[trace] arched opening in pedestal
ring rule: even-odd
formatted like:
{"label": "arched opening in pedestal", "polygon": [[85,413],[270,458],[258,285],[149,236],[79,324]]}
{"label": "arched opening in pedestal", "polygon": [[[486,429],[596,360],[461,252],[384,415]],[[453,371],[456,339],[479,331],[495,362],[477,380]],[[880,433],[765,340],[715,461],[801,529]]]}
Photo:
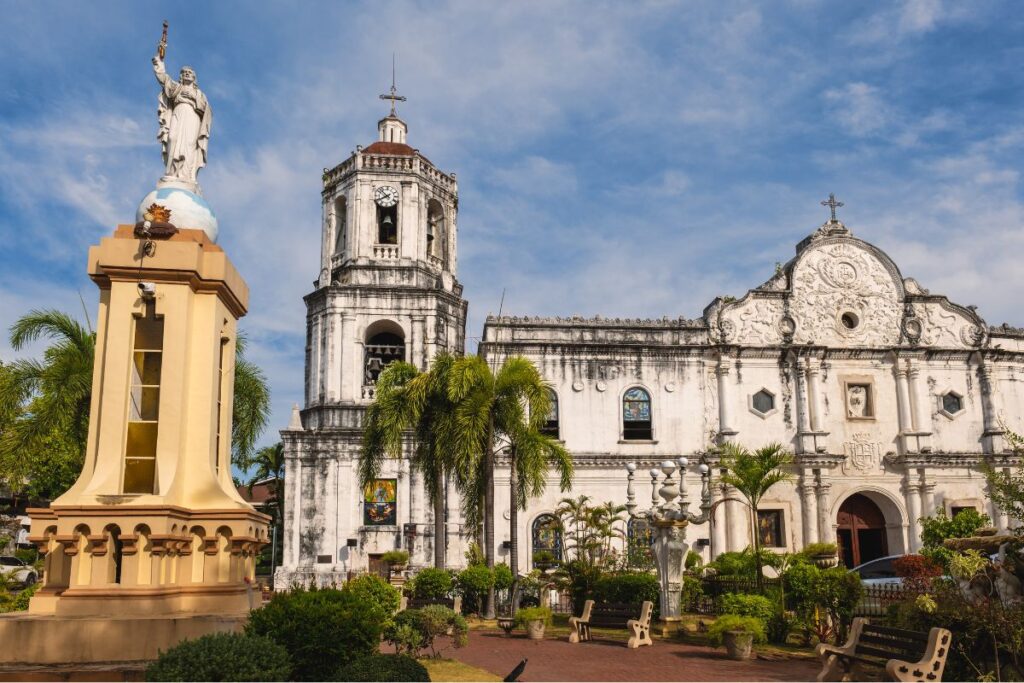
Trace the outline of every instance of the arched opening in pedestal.
{"label": "arched opening in pedestal", "polygon": [[889,547],[886,518],[880,507],[869,497],[860,492],[847,498],[838,509],[836,537],[839,548],[840,558],[844,565],[850,568],[889,554]]}

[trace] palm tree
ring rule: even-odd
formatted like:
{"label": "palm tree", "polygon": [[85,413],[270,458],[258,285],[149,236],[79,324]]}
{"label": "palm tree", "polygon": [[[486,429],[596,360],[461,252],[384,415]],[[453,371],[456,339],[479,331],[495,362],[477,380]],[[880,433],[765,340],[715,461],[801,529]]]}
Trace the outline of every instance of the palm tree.
{"label": "palm tree", "polygon": [[[458,359],[452,364],[448,384],[448,396],[455,408],[452,424],[453,468],[462,475],[460,486],[467,506],[467,515],[472,523],[477,523],[482,515],[484,523],[484,549],[488,567],[494,568],[494,525],[495,503],[494,477],[495,455],[501,449],[525,449],[530,459],[556,463],[562,473],[563,491],[571,484],[571,459],[562,456],[550,441],[543,439],[539,432],[545,421],[550,404],[549,390],[533,363],[520,356],[507,358],[495,372],[483,358],[472,356]],[[516,474],[517,482],[529,483],[529,478],[542,476],[538,466],[528,468],[525,475]],[[494,618],[494,588],[488,592],[485,617]],[[482,497],[485,501],[482,511],[479,506]]]}
{"label": "palm tree", "polygon": [[[16,351],[41,338],[54,341],[44,352],[42,360],[23,359],[13,362],[0,389],[0,414],[15,412],[18,416],[0,438],[0,474],[13,489],[24,484],[24,468],[17,470],[7,467],[9,463],[24,462],[29,455],[39,451],[39,443],[58,433],[73,445],[78,454],[77,473],[84,457],[90,413],[96,334],[65,313],[51,309],[32,311],[15,322],[10,331],[10,344]],[[240,333],[236,349],[232,438],[232,462],[242,470],[249,469],[255,444],[269,420],[270,394],[263,372],[244,357],[245,339]]]}
{"label": "palm tree", "polygon": [[246,485],[249,490],[250,495],[255,484],[261,481],[268,480],[272,481],[270,501],[274,504],[275,513],[274,525],[280,524],[284,518],[284,496],[283,481],[285,470],[285,465],[283,443],[279,442],[271,446],[265,447],[257,451],[252,461],[253,469]]}
{"label": "palm tree", "polygon": [[445,515],[445,484],[453,470],[450,443],[453,431],[454,410],[448,398],[447,387],[448,373],[455,359],[450,354],[442,353],[436,356],[429,372],[421,373],[414,365],[400,361],[391,363],[382,371],[376,383],[375,399],[367,411],[359,473],[362,488],[378,477],[383,459],[390,457],[401,457],[403,453],[403,438],[411,429],[414,445],[410,459],[412,467],[423,474],[428,498],[434,510],[434,565],[444,569],[446,562],[447,531]]}
{"label": "palm tree", "polygon": [[[582,494],[576,498],[563,498],[555,511],[555,515],[560,521],[564,529],[568,529],[572,537],[571,547],[576,553],[576,560],[584,560],[584,551],[587,545],[587,526],[590,508],[590,497]],[[570,544],[566,542],[567,556]]]}
{"label": "palm tree", "polygon": [[746,504],[751,511],[753,546],[755,557],[756,579],[759,592],[762,585],[760,538],[758,519],[758,506],[760,501],[770,488],[776,484],[791,479],[792,475],[781,469],[793,462],[793,456],[779,443],[770,443],[752,452],[743,446],[728,441],[720,447],[721,458],[720,463],[727,471],[721,478],[722,482],[732,486],[743,496]]}
{"label": "palm tree", "polygon": [[[510,465],[510,562],[514,575],[511,595],[518,596],[516,589],[519,581],[518,558],[518,511],[526,509],[529,499],[541,496],[546,488],[549,468],[554,467],[560,475],[560,486],[563,491],[571,487],[573,464],[570,454],[558,440],[540,432],[539,427],[531,421],[523,425],[526,430],[511,437],[511,445],[508,450]],[[518,608],[518,604],[512,604],[512,612]]]}

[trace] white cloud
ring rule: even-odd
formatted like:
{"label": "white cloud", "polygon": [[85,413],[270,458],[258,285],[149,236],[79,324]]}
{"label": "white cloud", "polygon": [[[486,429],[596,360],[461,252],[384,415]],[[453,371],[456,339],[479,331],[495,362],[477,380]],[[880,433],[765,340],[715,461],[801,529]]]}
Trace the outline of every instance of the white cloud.
{"label": "white cloud", "polygon": [[862,82],[847,83],[843,88],[834,88],[826,91],[825,98],[830,105],[834,116],[843,128],[854,136],[866,136],[884,129],[888,124],[891,118],[888,107],[882,98],[878,88]]}

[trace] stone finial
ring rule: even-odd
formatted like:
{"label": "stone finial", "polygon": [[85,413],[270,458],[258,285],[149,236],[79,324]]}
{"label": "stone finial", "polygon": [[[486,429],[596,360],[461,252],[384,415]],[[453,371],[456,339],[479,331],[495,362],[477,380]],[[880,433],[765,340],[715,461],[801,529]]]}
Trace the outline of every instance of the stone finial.
{"label": "stone finial", "polygon": [[293,404],[291,419],[287,429],[291,430],[295,430],[299,431],[303,430],[301,419],[299,404]]}

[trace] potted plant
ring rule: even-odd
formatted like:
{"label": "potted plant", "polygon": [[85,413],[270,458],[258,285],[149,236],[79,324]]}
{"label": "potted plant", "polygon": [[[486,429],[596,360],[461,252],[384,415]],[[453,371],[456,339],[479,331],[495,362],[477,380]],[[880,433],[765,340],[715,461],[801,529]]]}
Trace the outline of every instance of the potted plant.
{"label": "potted plant", "polygon": [[401,550],[394,550],[385,553],[381,556],[381,560],[388,565],[390,572],[400,572],[404,570],[408,564],[409,558],[409,553]]}
{"label": "potted plant", "polygon": [[515,616],[515,622],[517,626],[525,627],[529,638],[535,640],[543,640],[546,625],[550,623],[552,613],[550,609],[546,607],[527,607],[519,610]]}
{"label": "potted plant", "polygon": [[718,617],[708,630],[708,642],[714,646],[725,646],[728,656],[735,660],[744,660],[750,658],[753,644],[766,642],[765,629],[763,622],[755,617],[728,614]]}
{"label": "potted plant", "polygon": [[543,551],[538,551],[533,554],[533,562],[535,567],[543,574],[558,564],[552,551]]}
{"label": "potted plant", "polygon": [[816,565],[820,568],[825,569],[838,565],[838,546],[834,543],[810,543],[803,549],[802,554],[806,556]]}

